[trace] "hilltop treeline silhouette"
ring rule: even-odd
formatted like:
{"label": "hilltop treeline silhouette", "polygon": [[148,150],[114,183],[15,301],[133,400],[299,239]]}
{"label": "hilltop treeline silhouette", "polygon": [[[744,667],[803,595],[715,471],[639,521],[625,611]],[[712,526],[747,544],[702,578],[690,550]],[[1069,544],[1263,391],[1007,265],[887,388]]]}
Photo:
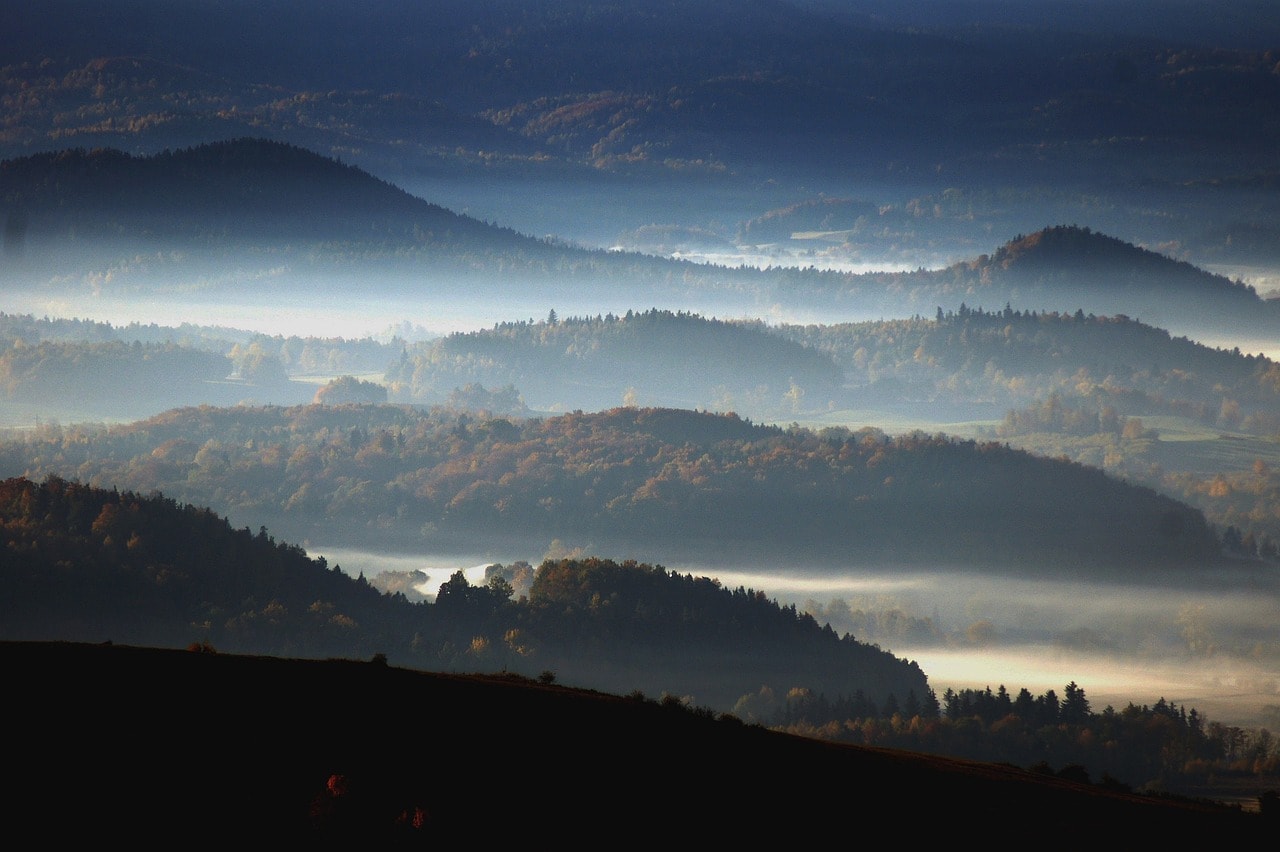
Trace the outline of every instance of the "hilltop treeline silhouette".
{"label": "hilltop treeline silhouette", "polygon": [[110,640],[135,645],[184,648],[193,641],[231,652],[285,656],[366,658],[378,654],[391,661],[426,669],[522,672],[530,676],[552,669],[566,682],[624,692],[671,693],[724,709],[764,683],[784,692],[796,686],[835,695],[860,693],[877,702],[923,702],[933,697],[926,678],[916,665],[818,624],[812,617],[746,588],[726,589],[712,579],[678,575],[659,566],[594,558],[544,563],[527,592],[516,599],[506,571],[495,571],[486,586],[472,586],[460,572],[443,584],[434,602],[411,603],[403,594],[386,594],[291,545],[278,542],[265,530],[236,529],[210,511],[159,495],[101,489],[51,477],[40,483],[18,478],[0,483],[0,522],[7,556],[0,619],[6,639]]}

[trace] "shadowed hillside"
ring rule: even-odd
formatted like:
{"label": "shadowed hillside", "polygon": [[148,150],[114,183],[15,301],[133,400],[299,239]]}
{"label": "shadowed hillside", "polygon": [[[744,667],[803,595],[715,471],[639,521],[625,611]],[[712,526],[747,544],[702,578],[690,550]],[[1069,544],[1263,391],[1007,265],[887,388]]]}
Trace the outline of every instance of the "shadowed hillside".
{"label": "shadowed hillside", "polygon": [[349,660],[309,661],[103,645],[0,643],[0,663],[11,700],[7,718],[28,745],[7,763],[10,837],[178,842],[253,837],[263,841],[358,842],[364,847],[471,842],[607,843],[624,835],[632,841],[670,843],[677,837],[713,844],[786,840],[800,827],[853,818],[868,829],[910,834],[923,818],[957,831],[987,830],[1011,822],[1090,833],[1120,831],[1140,842],[1210,840],[1236,845],[1260,838],[1269,818],[1207,803],[1127,795],[1009,767],[933,758],[904,752],[829,744],[774,732],[663,702],[570,690],[518,678],[436,675]]}

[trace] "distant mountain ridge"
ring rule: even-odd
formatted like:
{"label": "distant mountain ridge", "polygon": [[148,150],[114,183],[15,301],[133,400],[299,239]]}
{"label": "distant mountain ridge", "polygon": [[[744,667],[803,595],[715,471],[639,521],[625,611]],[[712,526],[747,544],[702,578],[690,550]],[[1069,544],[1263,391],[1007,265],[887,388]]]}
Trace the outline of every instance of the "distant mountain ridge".
{"label": "distant mountain ridge", "polygon": [[[479,285],[498,297],[551,287],[577,303],[606,294],[674,308],[689,300],[724,304],[726,313],[752,313],[773,306],[786,310],[853,313],[861,317],[905,317],[971,308],[1074,312],[1129,316],[1178,334],[1267,337],[1280,328],[1280,303],[1264,302],[1252,287],[1080,226],[1052,226],[1011,240],[991,253],[934,271],[853,273],[782,267],[757,269],[580,248],[554,239],[537,238],[453,212],[339,160],[265,138],[242,138],[142,158],[115,151],[74,149],[0,162],[0,216],[6,221],[6,255],[13,273],[43,288],[64,286],[107,262],[113,253],[124,259],[111,273],[111,289],[170,287],[163,270],[129,270],[138,251],[160,251],[188,277],[222,278],[205,267],[247,266],[242,277],[271,276],[273,287],[348,293],[355,286],[366,295],[471,292]],[[757,227],[778,228],[765,217]],[[832,215],[847,208],[833,203]]]}
{"label": "distant mountain ridge", "polygon": [[267,241],[298,239],[407,243],[422,242],[438,234],[459,245],[483,239],[487,244],[518,243],[526,247],[537,242],[455,213],[418,198],[355,167],[295,146],[266,139],[244,137],[140,158],[112,149],[71,149],[0,162],[0,197],[9,216],[21,216],[29,239],[48,239],[74,232],[77,239],[94,234],[116,237],[131,232],[147,238],[244,240],[251,238]]}

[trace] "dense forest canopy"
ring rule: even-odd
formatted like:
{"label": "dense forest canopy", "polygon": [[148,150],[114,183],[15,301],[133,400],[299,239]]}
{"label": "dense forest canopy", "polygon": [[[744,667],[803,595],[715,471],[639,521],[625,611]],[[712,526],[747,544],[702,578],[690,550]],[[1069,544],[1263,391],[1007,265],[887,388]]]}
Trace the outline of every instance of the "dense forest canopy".
{"label": "dense forest canopy", "polygon": [[1252,432],[1280,431],[1274,413],[1280,398],[1280,366],[1267,357],[1207,346],[1125,316],[1098,316],[1080,309],[1068,313],[976,308],[962,304],[956,312],[937,308],[932,316],[874,322],[776,326],[773,332],[830,355],[842,369],[846,385],[880,405],[892,405],[893,400],[927,402],[942,416],[950,409],[1000,412],[1058,395],[1077,398],[1095,408],[1110,406],[1120,415],[1151,413],[1178,407],[1213,420],[1226,401],[1236,413],[1234,426],[1249,418]]}
{"label": "dense forest canopy", "polygon": [[407,349],[400,362],[386,372],[395,401],[442,403],[453,389],[471,384],[497,388],[509,385],[518,389],[527,405],[536,410],[601,410],[628,403],[728,411],[740,407],[759,416],[792,414],[812,404],[803,397],[826,401],[840,398],[843,374],[829,356],[771,333],[762,323],[725,322],[680,312],[653,309],[621,315],[558,318],[553,309],[545,322],[502,323],[489,330],[455,334]]}
{"label": "dense forest canopy", "polygon": [[892,437],[878,431],[783,429],[752,424],[735,416],[662,409],[626,408],[521,420],[388,405],[180,409],[145,421],[107,428],[42,428],[0,444],[0,470],[6,475],[58,475],[145,492],[155,490],[278,530],[295,541],[343,540],[386,546],[465,548],[466,541],[565,541],[602,547],[751,563],[804,557],[825,564],[979,565],[1030,574],[1069,567],[1072,572],[1146,571],[1211,562],[1218,550],[1217,536],[1199,512],[1149,489],[1120,482],[1084,465],[1036,457],[1001,445],[920,433]]}
{"label": "dense forest canopy", "polygon": [[264,527],[238,529],[211,511],[158,494],[97,488],[50,476],[42,482],[14,478],[0,483],[0,533],[6,555],[1,608],[4,639],[107,640],[165,648],[204,643],[226,651],[301,657],[381,655],[397,663],[422,668],[520,672],[532,676],[550,669],[566,681],[622,693],[638,689],[654,694],[697,695],[702,704],[726,708],[764,683],[784,693],[796,686],[834,694],[863,694],[880,703],[891,694],[921,702],[932,694],[919,666],[819,625],[812,617],[747,588],[727,589],[714,580],[677,574],[660,566],[595,558],[549,562],[539,567],[527,592],[514,598],[515,571],[498,566],[485,586],[472,586],[460,572],[443,585],[433,603],[412,603],[401,594],[386,594],[290,544],[277,541]]}

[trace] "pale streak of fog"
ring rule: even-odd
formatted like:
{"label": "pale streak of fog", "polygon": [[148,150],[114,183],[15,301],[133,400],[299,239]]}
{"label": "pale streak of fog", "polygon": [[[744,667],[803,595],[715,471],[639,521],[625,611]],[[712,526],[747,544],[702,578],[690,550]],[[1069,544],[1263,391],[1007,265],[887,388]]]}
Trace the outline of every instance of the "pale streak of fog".
{"label": "pale streak of fog", "polygon": [[[6,292],[3,311],[42,317],[90,320],[122,327],[134,323],[176,327],[186,323],[274,335],[354,339],[387,337],[390,330],[409,322],[430,336],[486,329],[505,322],[545,319],[551,310],[564,317],[643,311],[652,308],[685,311],[720,320],[760,320],[772,324],[849,322],[884,318],[879,316],[833,313],[828,309],[798,310],[743,294],[686,293],[660,298],[642,292],[629,295],[626,287],[609,293],[596,287],[563,288],[536,286],[507,289],[499,298],[490,292],[470,298],[426,292],[420,295],[382,298],[368,296],[363,281],[353,280],[340,287],[319,287],[304,299],[294,295],[283,301],[266,286],[254,294],[241,293],[228,299],[207,297],[211,281],[231,285],[256,280],[269,280],[281,270],[221,270],[179,268],[165,291],[137,285],[125,272],[90,275],[78,287]],[[687,257],[693,262],[763,268],[814,267],[849,272],[891,271],[919,266],[755,254],[744,249],[743,253]],[[88,279],[110,277],[118,295]]]}
{"label": "pale streak of fog", "polygon": [[[990,577],[946,571],[931,573],[853,569],[843,574],[738,570],[674,562],[664,564],[673,573],[716,579],[723,588],[757,590],[784,607],[791,604],[837,630],[919,664],[939,698],[948,689],[1027,689],[1036,697],[1051,689],[1061,696],[1072,681],[1084,689],[1094,711],[1168,701],[1218,723],[1248,727],[1280,725],[1280,633],[1280,577],[1228,578],[1216,589],[1199,586],[1097,584]],[[486,566],[524,560],[537,567],[542,559],[510,554],[388,554],[325,546],[307,551],[352,576],[423,571],[428,579],[413,586],[429,599],[459,569],[472,585],[483,585]],[[866,634],[834,617],[833,600],[870,615],[893,612],[931,623],[938,632],[933,638]]]}
{"label": "pale streak of fog", "polygon": [[[377,338],[406,320],[438,335],[487,327],[499,321],[464,303],[447,302],[407,304],[403,302],[363,299],[357,304],[321,296],[304,302],[294,300],[284,307],[277,301],[258,303],[247,301],[232,303],[154,296],[127,300],[92,297],[45,297],[19,294],[10,298],[8,311],[42,317],[83,319],[123,326],[134,323],[176,327],[186,323],[205,326],[217,326],[272,335],[352,339]],[[503,320],[523,318],[507,314]]]}
{"label": "pale streak of fog", "polygon": [[[865,612],[899,611],[919,619],[931,619],[940,632],[937,640],[852,634],[920,665],[939,697],[947,689],[1027,689],[1037,696],[1052,688],[1060,697],[1070,681],[1084,688],[1094,710],[1155,703],[1162,698],[1219,723],[1244,726],[1275,725],[1280,708],[1280,586],[1274,569],[1235,590],[1231,579],[1214,589],[1166,584],[1129,586],[995,578],[952,574],[857,573],[833,581],[829,576],[676,569],[683,573],[717,578],[727,588],[743,587],[763,591],[783,605],[794,603],[801,612],[817,607],[816,617],[822,623],[833,598]],[[834,618],[831,625],[841,634],[848,632]]]}
{"label": "pale streak of fog", "polygon": [[458,571],[462,571],[469,583],[478,586],[485,585],[485,569],[496,563],[506,564],[516,560],[498,559],[479,554],[387,554],[339,547],[325,546],[305,549],[310,559],[324,558],[329,568],[339,568],[343,573],[353,577],[363,576],[368,580],[385,573],[409,574],[418,570],[427,576],[424,580],[413,585],[414,589],[429,599],[434,598],[442,584]]}
{"label": "pale streak of fog", "polygon": [[617,315],[659,307],[670,310],[684,310],[719,319],[763,318],[767,322],[798,322],[798,317],[772,305],[759,312],[715,301],[657,305],[650,299],[627,300],[616,297],[610,305],[586,294],[534,293],[518,298],[424,298],[412,300],[346,300],[320,297],[304,302],[294,300],[284,307],[277,302],[235,303],[154,297],[126,301],[89,297],[53,299],[18,295],[8,298],[5,312],[44,317],[89,320],[120,326],[135,323],[177,327],[185,323],[223,327],[272,335],[353,339],[380,338],[406,322],[422,329],[429,337],[486,329],[501,323],[544,320],[553,309],[562,318],[613,313]]}
{"label": "pale streak of fog", "polygon": [[747,266],[761,269],[780,268],[812,268],[817,270],[858,274],[888,272],[910,272],[922,268],[932,268],[940,264],[895,263],[878,261],[870,262],[855,262],[844,258],[813,255],[754,253],[674,252],[671,258],[698,263],[730,267]]}

